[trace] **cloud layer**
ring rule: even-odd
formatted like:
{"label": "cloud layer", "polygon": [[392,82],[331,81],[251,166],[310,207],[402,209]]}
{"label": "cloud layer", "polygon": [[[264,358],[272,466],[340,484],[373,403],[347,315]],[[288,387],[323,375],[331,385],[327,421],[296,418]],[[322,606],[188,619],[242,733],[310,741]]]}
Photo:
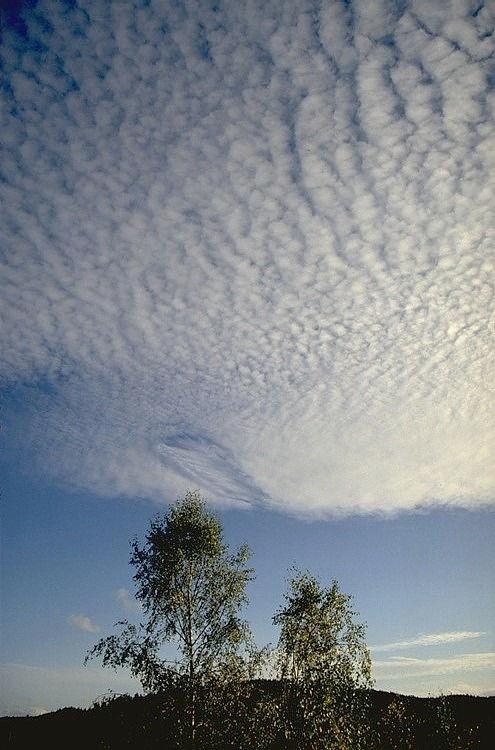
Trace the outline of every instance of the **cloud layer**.
{"label": "cloud layer", "polygon": [[395,691],[417,695],[430,695],[450,693],[467,693],[481,695],[493,695],[495,668],[495,652],[477,652],[439,658],[392,657],[386,660],[373,660],[373,675],[376,681],[375,686],[379,689]]}
{"label": "cloud layer", "polygon": [[13,663],[0,664],[0,672],[5,690],[0,702],[0,715],[37,715],[67,706],[90,707],[96,698],[110,692],[134,694],[141,691],[140,683],[122,670],[109,670],[95,669],[79,666],[52,668]]}
{"label": "cloud layer", "polygon": [[397,511],[438,503],[473,507],[494,500],[493,341],[494,262],[492,224],[494,167],[493,6],[467,2],[303,2],[149,3],[80,2],[75,6],[41,0],[7,28],[2,56],[8,79],[1,132],[8,149],[1,186],[6,240],[2,264],[2,373],[9,390],[6,419],[17,416],[10,447],[27,452],[59,478],[103,494],[141,496],[168,502],[187,487],[198,487],[220,504],[266,503],[291,512],[315,515]]}
{"label": "cloud layer", "polygon": [[375,676],[382,680],[401,679],[433,675],[442,675],[489,669],[493,672],[495,668],[495,652],[482,652],[452,656],[444,658],[429,658],[423,659],[407,657],[392,657],[387,661],[373,661],[373,671]]}

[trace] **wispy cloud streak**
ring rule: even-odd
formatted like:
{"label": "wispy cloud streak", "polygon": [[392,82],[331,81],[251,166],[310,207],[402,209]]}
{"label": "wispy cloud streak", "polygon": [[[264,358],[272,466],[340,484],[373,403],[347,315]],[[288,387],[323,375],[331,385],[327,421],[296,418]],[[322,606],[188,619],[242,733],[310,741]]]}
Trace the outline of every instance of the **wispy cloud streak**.
{"label": "wispy cloud streak", "polygon": [[455,643],[469,639],[476,639],[486,634],[480,631],[451,631],[441,633],[422,635],[410,640],[406,640],[372,646],[373,652],[381,652],[399,650],[414,647],[424,647],[441,645]]}
{"label": "wispy cloud streak", "polygon": [[59,478],[103,494],[141,496],[168,502],[186,487],[199,487],[219,504],[265,503],[292,512],[314,515],[396,511],[437,504],[471,507],[494,501],[493,340],[494,275],[492,225],[494,169],[493,10],[487,3],[473,12],[469,3],[326,2],[202,3],[81,2],[73,6],[41,0],[5,29],[2,53],[7,80],[1,130],[6,149],[1,187],[3,216],[1,372],[10,394],[4,410],[11,450],[32,457]]}

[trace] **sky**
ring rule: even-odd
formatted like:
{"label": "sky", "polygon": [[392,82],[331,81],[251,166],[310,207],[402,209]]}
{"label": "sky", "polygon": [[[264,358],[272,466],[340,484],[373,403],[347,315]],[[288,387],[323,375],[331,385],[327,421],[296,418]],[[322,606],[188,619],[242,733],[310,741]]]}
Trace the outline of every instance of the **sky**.
{"label": "sky", "polygon": [[258,576],[252,587],[249,614],[259,641],[277,641],[270,619],[281,599],[288,565],[307,567],[327,582],[336,576],[367,622],[377,687],[405,692],[495,692],[494,417],[494,223],[495,138],[494,3],[465,0],[187,1],[20,0],[6,3],[2,14],[1,211],[2,555],[3,713],[38,713],[68,704],[85,705],[110,687],[121,692],[135,689],[128,677],[81,665],[86,649],[121,616],[136,617],[128,539],[143,535],[151,517],[189,489],[200,489],[222,520],[229,543],[250,543]]}

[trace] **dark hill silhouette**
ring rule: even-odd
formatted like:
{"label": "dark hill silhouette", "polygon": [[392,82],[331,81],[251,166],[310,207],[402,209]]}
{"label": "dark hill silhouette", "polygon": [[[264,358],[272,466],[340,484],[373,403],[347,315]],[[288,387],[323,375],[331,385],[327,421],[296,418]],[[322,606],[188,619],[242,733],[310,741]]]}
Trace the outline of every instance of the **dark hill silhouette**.
{"label": "dark hill silhouette", "polygon": [[[101,700],[89,709],[66,708],[37,717],[0,717],[0,740],[3,747],[12,750],[23,750],[44,747],[54,750],[72,748],[119,750],[134,748],[141,750],[156,748],[170,750],[174,749],[172,719],[164,710],[167,701],[164,694],[147,696],[117,696]],[[495,697],[477,697],[466,695],[455,695],[438,698],[420,698],[373,690],[368,692],[371,734],[375,737],[376,750],[470,750],[491,750],[495,745]],[[278,689],[277,681],[256,681],[255,692],[276,696]],[[279,740],[271,744],[273,750],[284,749],[283,741]],[[234,750],[240,750],[233,735],[228,746]]]}

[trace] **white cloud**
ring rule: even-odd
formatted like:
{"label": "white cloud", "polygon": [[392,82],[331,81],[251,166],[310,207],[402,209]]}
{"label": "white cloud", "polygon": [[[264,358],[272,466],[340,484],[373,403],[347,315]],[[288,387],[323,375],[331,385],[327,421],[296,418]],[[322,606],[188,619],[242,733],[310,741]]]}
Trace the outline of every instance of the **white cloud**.
{"label": "white cloud", "polygon": [[80,630],[91,633],[95,633],[99,632],[100,628],[92,622],[92,620],[87,616],[80,614],[72,614],[68,619],[68,623],[73,627]]}
{"label": "white cloud", "polygon": [[70,9],[42,0],[26,16],[28,42],[7,27],[3,52],[9,84],[1,129],[8,148],[2,194],[6,254],[2,264],[2,375],[16,388],[4,410],[12,450],[33,458],[59,478],[103,494],[149,497],[167,503],[187,487],[197,487],[221,504],[265,503],[290,512],[314,515],[401,511],[436,504],[470,507],[493,503],[495,432],[492,407],[494,266],[490,234],[494,173],[493,88],[488,79],[495,16],[487,6],[474,17],[465,4],[362,2],[345,8],[339,3],[226,3],[214,10],[200,4],[180,10],[174,3],[82,3]]}
{"label": "white cloud", "polygon": [[121,606],[124,610],[130,613],[142,613],[142,608],[139,602],[135,598],[130,595],[129,591],[125,588],[119,588],[115,593],[115,597]]}
{"label": "white cloud", "polygon": [[379,652],[399,650],[413,647],[434,646],[455,643],[468,639],[476,639],[486,634],[480,631],[450,631],[440,633],[421,635],[412,639],[371,646],[374,653]]}

